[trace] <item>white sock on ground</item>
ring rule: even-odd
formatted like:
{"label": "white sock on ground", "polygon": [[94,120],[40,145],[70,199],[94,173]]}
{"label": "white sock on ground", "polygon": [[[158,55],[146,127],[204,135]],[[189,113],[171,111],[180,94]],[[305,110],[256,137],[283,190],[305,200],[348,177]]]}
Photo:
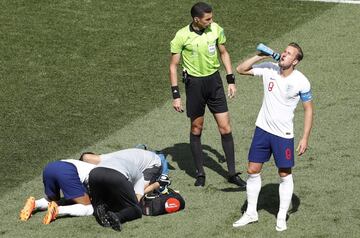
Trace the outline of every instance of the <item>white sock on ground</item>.
{"label": "white sock on ground", "polygon": [[251,216],[255,216],[257,213],[257,206],[258,198],[261,188],[261,178],[260,173],[256,174],[249,174],[248,176],[246,189],[247,199],[247,208],[246,213]]}
{"label": "white sock on ground", "polygon": [[47,199],[43,198],[40,199],[35,201],[35,209],[42,210],[46,210],[48,207],[49,201]]}
{"label": "white sock on ground", "polygon": [[277,217],[277,219],[286,219],[287,212],[290,206],[294,187],[293,178],[292,174],[290,174],[284,177],[280,177],[280,181],[279,192],[280,202],[279,211]]}
{"label": "white sock on ground", "polygon": [[93,208],[91,204],[87,205],[79,204],[73,204],[75,205],[59,206],[59,211],[58,215],[62,215],[79,216],[89,216],[93,214]]}

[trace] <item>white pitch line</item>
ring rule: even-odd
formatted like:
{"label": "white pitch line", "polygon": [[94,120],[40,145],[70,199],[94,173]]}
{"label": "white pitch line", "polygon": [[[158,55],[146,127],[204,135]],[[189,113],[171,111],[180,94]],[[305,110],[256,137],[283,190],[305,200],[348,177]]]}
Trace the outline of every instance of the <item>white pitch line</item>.
{"label": "white pitch line", "polygon": [[360,4],[360,0],[301,0],[303,1],[318,2],[334,3],[338,3],[351,4]]}

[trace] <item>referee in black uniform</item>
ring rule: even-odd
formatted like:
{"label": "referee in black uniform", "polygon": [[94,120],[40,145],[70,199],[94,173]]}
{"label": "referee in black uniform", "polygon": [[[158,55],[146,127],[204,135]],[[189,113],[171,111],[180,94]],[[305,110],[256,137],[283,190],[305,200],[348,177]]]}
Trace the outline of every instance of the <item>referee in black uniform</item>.
{"label": "referee in black uniform", "polygon": [[203,160],[201,140],[201,136],[204,120],[205,106],[207,105],[216,120],[221,137],[222,144],[226,159],[229,174],[228,181],[242,187],[246,187],[246,183],[239,177],[240,173],[236,173],[235,166],[234,143],[230,123],[230,119],[223,84],[218,69],[220,66],[217,53],[219,52],[227,74],[226,78],[228,83],[228,95],[231,99],[236,94],[235,78],[232,72],[232,67],[230,57],[224,45],[226,41],[223,29],[213,21],[212,7],[206,3],[200,2],[194,5],[191,9],[192,22],[178,31],[171,43],[170,79],[173,98],[173,106],[176,111],[181,112],[183,111],[178,84],[177,69],[181,59],[182,60],[183,74],[183,78],[185,82],[186,94],[187,98],[186,105],[187,116],[189,117],[191,122],[190,143],[192,153],[196,168],[196,177],[195,186],[205,186],[205,174],[203,166]]}

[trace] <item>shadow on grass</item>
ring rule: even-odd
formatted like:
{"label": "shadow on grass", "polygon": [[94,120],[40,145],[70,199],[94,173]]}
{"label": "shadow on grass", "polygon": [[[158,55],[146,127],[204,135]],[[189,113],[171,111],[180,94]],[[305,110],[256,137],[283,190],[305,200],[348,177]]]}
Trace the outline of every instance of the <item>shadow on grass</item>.
{"label": "shadow on grass", "polygon": [[[189,143],[179,143],[173,145],[175,146],[165,148],[160,150],[167,155],[171,155],[173,161],[175,161],[180,169],[185,171],[188,175],[194,178],[196,177],[195,166],[192,156]],[[228,173],[219,163],[225,162],[224,156],[222,155],[216,150],[210,146],[206,145],[202,145],[203,150],[204,162],[204,166],[216,172],[227,179]],[[217,157],[217,161],[213,160]]]}
{"label": "shadow on grass", "polygon": [[[265,210],[276,217],[279,209],[279,184],[267,184],[261,188],[260,195],[259,193],[258,203],[257,207],[258,211],[263,210]],[[300,201],[299,197],[295,194],[293,194],[291,203],[291,207],[289,211],[288,212],[289,215],[293,213],[297,212],[300,205]],[[241,208],[241,212],[243,213],[246,211],[247,205],[247,201],[245,201]],[[287,219],[289,218],[288,216]]]}

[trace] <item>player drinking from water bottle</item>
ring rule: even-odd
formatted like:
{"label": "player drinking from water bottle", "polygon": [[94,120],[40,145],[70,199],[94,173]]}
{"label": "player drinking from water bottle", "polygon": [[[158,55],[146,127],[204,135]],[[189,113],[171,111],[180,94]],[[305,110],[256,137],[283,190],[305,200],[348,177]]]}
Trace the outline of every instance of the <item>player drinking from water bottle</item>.
{"label": "player drinking from water bottle", "polygon": [[257,206],[258,197],[261,187],[261,180],[260,173],[264,162],[267,162],[272,154],[275,160],[280,178],[279,195],[280,199],[280,206],[277,216],[276,231],[282,231],[287,229],[286,218],[291,201],[293,192],[293,186],[292,168],[294,165],[294,144],[293,123],[294,111],[300,98],[302,102],[304,110],[304,125],[303,134],[297,148],[298,155],[302,155],[308,147],[308,140],[312,126],[313,116],[313,111],[312,96],[308,79],[302,73],[295,69],[296,65],[303,59],[303,51],[297,43],[290,43],[281,55],[278,63],[267,62],[256,64],[262,60],[272,57],[276,60],[278,55],[263,51],[238,65],[237,70],[240,74],[245,75],[262,76],[264,88],[264,96],[262,106],[257,118],[255,131],[248,158],[248,176],[246,189],[247,191],[247,210],[239,220],[233,223],[233,227],[240,227],[258,221]]}

